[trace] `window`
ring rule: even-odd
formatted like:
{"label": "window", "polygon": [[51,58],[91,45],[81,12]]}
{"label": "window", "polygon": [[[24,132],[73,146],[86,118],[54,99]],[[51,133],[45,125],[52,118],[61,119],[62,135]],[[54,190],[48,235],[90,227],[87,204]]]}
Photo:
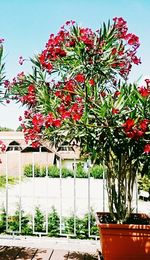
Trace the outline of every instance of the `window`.
{"label": "window", "polygon": [[74,151],[73,147],[69,146],[60,146],[57,151]]}
{"label": "window", "polygon": [[21,151],[22,149],[19,143],[15,141],[13,141],[10,143],[9,144],[6,150],[7,151]]}

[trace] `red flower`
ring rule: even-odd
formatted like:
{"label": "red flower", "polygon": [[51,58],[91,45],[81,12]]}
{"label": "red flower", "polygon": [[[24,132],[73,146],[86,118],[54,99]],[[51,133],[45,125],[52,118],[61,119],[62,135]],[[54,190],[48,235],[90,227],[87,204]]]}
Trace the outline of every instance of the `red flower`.
{"label": "red flower", "polygon": [[0,44],[4,42],[4,39],[2,38],[0,38]]}
{"label": "red flower", "polygon": [[74,112],[76,113],[79,108],[79,104],[78,106],[79,100],[78,103],[73,104],[71,108],[71,112],[75,113]]}
{"label": "red flower", "polygon": [[126,37],[127,41],[128,39],[128,44],[131,45],[139,45],[139,37],[135,36],[137,35],[131,34],[127,34]]}
{"label": "red flower", "polygon": [[42,127],[41,126],[43,125],[44,121],[43,115],[39,113],[38,113],[34,115],[32,120],[32,124],[37,127],[38,126]]}
{"label": "red flower", "polygon": [[33,141],[32,143],[32,147],[35,148],[37,148],[41,145],[39,141]]}
{"label": "red flower", "polygon": [[66,43],[66,47],[74,47],[75,45],[75,41],[73,40],[71,41],[70,41]]}
{"label": "red flower", "polygon": [[150,83],[150,79],[145,79],[145,81],[148,85]]}
{"label": "red flower", "polygon": [[64,95],[63,99],[65,103],[70,103],[71,99],[72,101],[71,95]]}
{"label": "red flower", "polygon": [[26,111],[28,110],[24,111],[24,115],[25,119],[26,119],[30,118],[31,112],[30,110]]}
{"label": "red flower", "polygon": [[66,56],[66,52],[62,49],[60,48],[56,48],[55,50],[55,54],[60,56],[61,57],[65,57]]}
{"label": "red flower", "polygon": [[68,90],[72,92],[74,91],[75,87],[75,82],[74,84],[73,80],[69,80],[65,85],[64,90]]}
{"label": "red flower", "polygon": [[28,93],[34,92],[35,90],[35,86],[32,84],[28,86]]}
{"label": "red flower", "polygon": [[71,112],[69,111],[65,111],[62,113],[62,117],[63,119],[70,118]]}
{"label": "red flower", "polygon": [[134,134],[135,136],[134,135],[135,139],[139,139],[140,136],[141,138],[144,134],[144,132],[138,129],[133,129]]}
{"label": "red flower", "polygon": [[144,152],[146,153],[150,153],[150,142],[148,145],[147,143],[144,147]]}
{"label": "red flower", "polygon": [[130,138],[134,138],[135,137],[135,133],[132,131],[128,132],[126,132],[126,136]]}
{"label": "red flower", "polygon": [[117,49],[115,48],[113,48],[111,52],[112,55],[115,55],[117,53]]}
{"label": "red flower", "polygon": [[85,76],[82,74],[78,74],[75,76],[75,80],[80,83],[84,83],[85,81]]}
{"label": "red flower", "polygon": [[57,90],[55,93],[56,96],[61,98],[62,96],[62,94],[60,90]]}
{"label": "red flower", "polygon": [[150,95],[150,89],[146,88],[142,86],[142,87],[139,88],[139,93],[142,95],[140,96],[147,97]]}
{"label": "red flower", "polygon": [[125,66],[125,62],[121,62],[117,65],[119,65],[119,67],[124,67]]}
{"label": "red flower", "polygon": [[112,114],[118,114],[119,113],[119,109],[113,108],[112,109]]}
{"label": "red flower", "polygon": [[93,86],[95,85],[95,81],[92,79],[90,79],[89,82],[90,85]]}
{"label": "red flower", "polygon": [[114,93],[114,97],[118,97],[121,93],[122,92],[117,91]]}
{"label": "red flower", "polygon": [[54,119],[54,117],[52,113],[49,113],[45,119],[45,125],[47,129],[49,126],[52,126]]}
{"label": "red flower", "polygon": [[146,85],[147,83],[147,88],[150,88],[150,79],[145,79]]}
{"label": "red flower", "polygon": [[0,149],[3,153],[5,151],[6,147],[6,146],[0,139]]}
{"label": "red flower", "polygon": [[114,68],[115,68],[119,65],[117,63],[113,63],[111,66]]}
{"label": "red flower", "polygon": [[123,127],[124,127],[126,132],[130,131],[135,124],[135,121],[133,119],[129,118],[129,120],[128,118],[124,124],[123,123]]}
{"label": "red flower", "polygon": [[60,119],[54,119],[53,122],[53,126],[56,127],[60,127],[62,123]]}
{"label": "red flower", "polygon": [[24,64],[22,63],[26,60],[22,58],[24,57],[20,56],[19,59],[19,64],[22,65]]}
{"label": "red flower", "polygon": [[146,119],[142,119],[144,120],[140,121],[140,129],[143,129],[141,130],[146,131],[148,127],[148,125],[150,122],[150,120]]}
{"label": "red flower", "polygon": [[106,96],[106,92],[102,91],[101,90],[100,94],[103,98],[104,97]]}
{"label": "red flower", "polygon": [[136,58],[138,57],[134,55],[134,56],[131,57],[133,62],[133,63],[137,65],[141,63],[141,59],[140,58]]}
{"label": "red flower", "polygon": [[53,69],[53,65],[50,63],[46,63],[48,64],[44,63],[46,64],[42,67],[44,67],[49,71],[51,71]]}
{"label": "red flower", "polygon": [[74,114],[73,113],[72,118],[74,121],[79,121],[82,115],[83,114]]}
{"label": "red flower", "polygon": [[4,86],[5,88],[9,88],[10,84],[11,83],[7,80],[4,81]]}

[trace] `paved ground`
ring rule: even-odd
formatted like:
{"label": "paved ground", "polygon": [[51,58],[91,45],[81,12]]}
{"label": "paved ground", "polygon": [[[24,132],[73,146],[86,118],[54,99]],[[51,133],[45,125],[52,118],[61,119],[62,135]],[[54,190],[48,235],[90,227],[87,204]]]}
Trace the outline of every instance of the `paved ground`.
{"label": "paved ground", "polygon": [[81,240],[77,239],[59,238],[54,238],[36,237],[32,237],[26,236],[28,237],[22,236],[16,237],[16,235],[13,239],[11,236],[6,235],[2,236],[1,234],[0,239],[0,246],[6,246],[13,247],[11,246],[20,247],[42,248],[49,248],[65,250],[72,251],[77,251],[89,253],[87,252],[95,253],[99,248],[100,250],[100,242],[95,240]]}

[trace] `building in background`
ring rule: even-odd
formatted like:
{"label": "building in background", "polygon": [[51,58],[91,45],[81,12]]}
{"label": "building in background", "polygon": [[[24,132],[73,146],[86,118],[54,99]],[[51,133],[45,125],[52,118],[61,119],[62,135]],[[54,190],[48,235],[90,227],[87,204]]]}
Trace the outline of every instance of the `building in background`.
{"label": "building in background", "polygon": [[23,132],[15,131],[5,131],[7,132],[0,131],[0,138],[6,146],[6,152],[1,154],[1,159],[2,163],[0,165],[0,175],[5,175],[7,171],[7,174],[13,176],[19,176],[20,172],[20,168],[22,170],[25,165],[32,164],[37,164],[40,166],[52,165],[56,164],[58,168],[61,162],[61,166],[70,169],[74,169],[74,165],[80,160],[80,152],[78,147],[65,145],[60,145],[58,149],[52,147],[51,143],[45,142],[41,142],[41,146],[37,148],[33,148],[31,145],[26,143],[25,141]]}

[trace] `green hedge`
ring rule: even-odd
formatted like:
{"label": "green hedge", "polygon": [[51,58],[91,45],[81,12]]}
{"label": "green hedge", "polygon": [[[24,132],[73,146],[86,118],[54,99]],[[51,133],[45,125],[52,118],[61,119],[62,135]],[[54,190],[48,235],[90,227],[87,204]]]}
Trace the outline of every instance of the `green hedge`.
{"label": "green hedge", "polygon": [[150,190],[150,178],[148,176],[144,175],[143,177],[139,176],[138,175],[138,180],[139,190],[143,190],[149,192]]}
{"label": "green hedge", "polygon": [[[53,206],[52,208],[48,215],[48,236],[51,237],[56,237],[60,236],[60,219],[58,214],[55,208]],[[76,217],[75,221],[76,223],[76,238],[83,239],[90,239],[92,238],[88,236],[88,214],[85,214],[83,218]],[[41,208],[36,207],[35,211],[34,220],[34,231],[36,232],[40,232],[42,233],[46,231],[46,217],[44,213],[39,209]],[[33,227],[32,222],[33,220],[31,215],[28,215],[23,212],[25,211],[21,211],[21,234],[24,235],[33,235]],[[62,231],[65,234],[69,234],[71,238],[74,233],[74,219],[73,215],[69,217],[63,217],[62,220],[63,224]],[[16,210],[15,214],[14,215],[8,216],[8,230],[11,232],[15,231],[19,231],[19,210]],[[93,236],[97,235],[98,237],[98,230],[96,224],[95,218],[92,210],[91,209],[90,221],[91,231],[90,235],[94,235]],[[1,234],[6,232],[6,213],[4,209],[3,209],[0,215],[0,230]]]}
{"label": "green hedge", "polygon": [[[18,177],[10,176],[8,176],[8,184],[13,185],[15,185],[18,181]],[[2,175],[1,177],[0,175],[0,188],[5,188],[6,186],[6,175]]]}
{"label": "green hedge", "polygon": [[[58,178],[60,177],[60,173],[59,168],[58,168],[54,165],[50,165],[46,168],[45,166],[40,167],[38,164],[35,164],[34,169],[34,176],[37,177],[45,177],[46,175],[46,170],[48,171],[48,176],[54,178]],[[90,176],[98,179],[103,177],[103,171],[104,167],[101,165],[96,165],[91,168],[90,169]],[[85,172],[83,167],[81,163],[78,163],[77,166],[76,173],[76,177],[79,178],[86,178],[88,177],[88,173]],[[32,164],[29,164],[24,166],[24,175],[27,177],[32,177],[33,175],[33,169]],[[62,176],[63,178],[70,177],[74,177],[74,171],[66,168],[64,167],[62,167]]]}

